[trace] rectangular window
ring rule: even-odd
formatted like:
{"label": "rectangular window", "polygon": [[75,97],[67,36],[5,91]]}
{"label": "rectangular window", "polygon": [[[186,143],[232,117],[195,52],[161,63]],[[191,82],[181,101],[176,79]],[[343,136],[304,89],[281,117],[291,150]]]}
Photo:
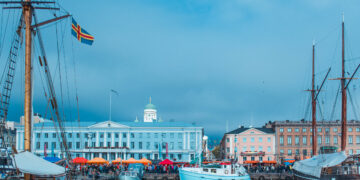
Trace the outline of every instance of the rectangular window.
{"label": "rectangular window", "polygon": [[360,136],[356,136],[356,144],[360,144]]}
{"label": "rectangular window", "polygon": [[127,143],[125,142],[121,143],[124,145],[121,146],[126,147],[127,147]]}
{"label": "rectangular window", "polygon": [[348,128],[348,132],[352,132],[352,128]]}
{"label": "rectangular window", "polygon": [[318,128],[318,132],[322,132],[322,128]]}
{"label": "rectangular window", "polygon": [[56,133],[52,133],[52,137],[55,138],[56,138]]}
{"label": "rectangular window", "polygon": [[79,149],[80,149],[80,142],[76,142],[76,148]]}
{"label": "rectangular window", "polygon": [[259,137],[259,142],[262,142],[262,137]]}
{"label": "rectangular window", "polygon": [[154,138],[158,138],[158,133],[154,133]]}
{"label": "rectangular window", "polygon": [[262,146],[259,146],[259,151],[258,149],[259,153],[261,151],[263,151],[263,150]]}
{"label": "rectangular window", "polygon": [[243,146],[242,150],[243,152],[247,151],[247,147],[245,146]]}
{"label": "rectangular window", "polygon": [[69,142],[68,144],[68,148],[71,149],[72,147],[72,142]]}
{"label": "rectangular window", "polygon": [[179,139],[183,137],[183,134],[182,133],[178,133],[178,137]]}
{"label": "rectangular window", "polygon": [[178,142],[178,149],[183,149],[183,145],[182,142]]}
{"label": "rectangular window", "polygon": [[318,140],[317,138],[318,144],[322,144],[322,137],[320,136],[318,136]]}
{"label": "rectangular window", "polygon": [[78,133],[76,134],[77,138],[80,138],[80,133]]}
{"label": "rectangular window", "polygon": [[150,142],[147,142],[146,145],[146,149],[149,150],[151,145]]}
{"label": "rectangular window", "polygon": [[129,134],[132,136],[129,137],[134,138],[135,138],[135,134],[133,133]]}
{"label": "rectangular window", "polygon": [[52,142],[52,149],[56,149],[56,142]]}
{"label": "rectangular window", "polygon": [[237,142],[237,138],[234,138],[234,142],[236,143]]}
{"label": "rectangular window", "polygon": [[333,142],[334,144],[338,144],[338,136],[334,136],[333,139],[334,137]]}
{"label": "rectangular window", "polygon": [[280,154],[283,155],[284,154],[284,150],[282,149],[280,149]]}
{"label": "rectangular window", "polygon": [[247,159],[248,158],[244,156],[243,159],[243,161],[246,161]]}
{"label": "rectangular window", "polygon": [[271,147],[269,145],[267,148],[267,152],[271,152]]}
{"label": "rectangular window", "polygon": [[170,150],[174,150],[174,142],[170,142]]}
{"label": "rectangular window", "polygon": [[226,149],[227,153],[230,153],[230,148],[228,146]]}
{"label": "rectangular window", "polygon": [[337,128],[333,128],[333,132],[338,132],[338,129]]}
{"label": "rectangular window", "polygon": [[104,138],[104,133],[100,133],[100,138]]}
{"label": "rectangular window", "polygon": [[39,138],[40,138],[40,133],[36,133],[36,137]]}
{"label": "rectangular window", "polygon": [[291,156],[292,154],[292,150],[290,149],[288,149],[288,155]]}
{"label": "rectangular window", "polygon": [[268,137],[267,140],[267,142],[271,142],[271,137]]}
{"label": "rectangular window", "polygon": [[299,149],[296,149],[295,152],[296,155],[299,155],[300,153]]}
{"label": "rectangular window", "polygon": [[127,134],[125,133],[123,133],[123,138],[126,138],[127,136]]}
{"label": "rectangular window", "polygon": [[107,147],[111,147],[111,142],[107,142]]}
{"label": "rectangular window", "polygon": [[229,138],[226,138],[226,142],[230,142]]}
{"label": "rectangular window", "polygon": [[154,144],[154,148],[157,149],[159,148],[159,146],[158,142],[155,142]]}
{"label": "rectangular window", "polygon": [[131,149],[133,149],[135,148],[135,146],[134,142],[131,142],[131,147],[130,145]]}
{"label": "rectangular window", "polygon": [[349,155],[352,155],[353,154],[353,150],[351,149],[349,149]]}
{"label": "rectangular window", "polygon": [[142,142],[139,142],[139,149],[142,149]]}
{"label": "rectangular window", "polygon": [[174,138],[174,133],[170,133],[170,138]]}
{"label": "rectangular window", "polygon": [[287,136],[287,145],[291,145],[292,143],[292,136]]}
{"label": "rectangular window", "polygon": [[360,150],[358,150],[360,149],[356,150],[356,154],[360,154]]}
{"label": "rectangular window", "polygon": [[107,133],[107,138],[111,138],[111,133]]}
{"label": "rectangular window", "polygon": [[115,142],[115,147],[119,147],[119,142]]}
{"label": "rectangular window", "polygon": [[348,139],[349,144],[353,144],[353,136],[349,136]]}
{"label": "rectangular window", "polygon": [[302,139],[302,144],[305,145],[307,144],[307,136],[303,136]]}
{"label": "rectangular window", "polygon": [[45,138],[48,138],[48,133],[43,134],[45,135]]}
{"label": "rectangular window", "polygon": [[162,138],[166,138],[166,133],[162,133]]}
{"label": "rectangular window", "polygon": [[104,143],[102,142],[100,142],[100,147],[104,147]]}
{"label": "rectangular window", "polygon": [[251,142],[255,142],[255,138],[253,137],[251,137]]}
{"label": "rectangular window", "polygon": [[250,149],[253,153],[255,150],[255,146],[251,146]]}
{"label": "rectangular window", "polygon": [[305,149],[303,149],[303,156],[307,156],[307,150]]}
{"label": "rectangular window", "polygon": [[329,128],[325,128],[325,132],[329,132],[331,130]]}
{"label": "rectangular window", "polygon": [[44,142],[44,148],[46,146],[47,149],[49,149],[48,142]]}
{"label": "rectangular window", "polygon": [[283,132],[285,130],[283,128],[279,128],[279,132]]}
{"label": "rectangular window", "polygon": [[[360,128],[356,128],[356,132],[360,132]],[[358,153],[357,152],[357,154],[358,154]]]}
{"label": "rectangular window", "polygon": [[295,132],[299,132],[299,128],[295,128]]}
{"label": "rectangular window", "polygon": [[301,144],[299,143],[300,139],[299,141],[299,136],[295,136],[295,144],[297,145]]}
{"label": "rectangular window", "polygon": [[248,138],[243,138],[243,142],[246,142],[246,139]]}
{"label": "rectangular window", "polygon": [[330,144],[330,136],[325,136],[325,142],[326,144]]}
{"label": "rectangular window", "polygon": [[284,137],[282,136],[280,136],[280,140],[278,141],[280,141],[280,145],[283,145],[284,143]]}
{"label": "rectangular window", "polygon": [[302,128],[302,132],[306,132],[308,130],[306,128]]}
{"label": "rectangular window", "polygon": [[150,138],[151,134],[150,133],[146,133],[147,138]]}
{"label": "rectangular window", "polygon": [[292,132],[292,128],[287,128],[287,130],[288,132]]}
{"label": "rectangular window", "polygon": [[115,138],[119,138],[119,133],[115,133]]}
{"label": "rectangular window", "polygon": [[144,134],[140,133],[139,134],[139,138],[142,138],[142,135]]}

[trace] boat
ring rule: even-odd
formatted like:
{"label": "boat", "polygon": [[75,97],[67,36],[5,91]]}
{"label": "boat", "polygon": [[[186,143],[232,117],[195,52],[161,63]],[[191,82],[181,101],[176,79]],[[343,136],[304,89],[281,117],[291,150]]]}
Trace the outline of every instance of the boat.
{"label": "boat", "polygon": [[120,173],[119,178],[121,180],[141,180],[143,176],[144,170],[144,165],[140,163],[135,163],[133,164],[129,164],[128,170]]}
{"label": "boat", "polygon": [[313,141],[312,146],[314,154],[312,158],[307,159],[295,162],[293,168],[294,175],[294,179],[305,180],[330,180],[345,179],[349,180],[356,179],[360,179],[359,167],[359,158],[355,158],[352,156],[346,156],[346,150],[347,124],[347,88],[360,66],[360,63],[350,77],[345,77],[345,49],[344,26],[344,19],[343,17],[342,26],[342,76],[332,80],[340,80],[341,82],[342,105],[341,116],[341,151],[336,153],[337,149],[336,147],[321,147],[319,156],[317,154],[316,123],[316,105],[317,97],[330,70],[330,68],[323,82],[318,90],[315,89],[314,80],[314,65],[315,43],[313,43],[313,52],[312,89],[310,90],[312,94],[312,137]]}
{"label": "boat", "polygon": [[218,164],[206,165],[202,167],[184,167],[179,169],[179,172],[180,180],[214,180],[212,179],[221,180],[250,180],[250,177],[243,166],[234,164],[227,163],[225,164]]}

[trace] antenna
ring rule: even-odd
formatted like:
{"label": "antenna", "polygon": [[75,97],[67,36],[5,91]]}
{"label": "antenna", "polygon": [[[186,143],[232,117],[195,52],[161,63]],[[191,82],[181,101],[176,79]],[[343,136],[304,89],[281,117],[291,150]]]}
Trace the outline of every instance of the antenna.
{"label": "antenna", "polygon": [[149,102],[151,105],[151,97],[150,95]]}
{"label": "antenna", "polygon": [[225,126],[226,130],[226,133],[229,132],[228,125],[228,120],[226,120],[226,128]]}

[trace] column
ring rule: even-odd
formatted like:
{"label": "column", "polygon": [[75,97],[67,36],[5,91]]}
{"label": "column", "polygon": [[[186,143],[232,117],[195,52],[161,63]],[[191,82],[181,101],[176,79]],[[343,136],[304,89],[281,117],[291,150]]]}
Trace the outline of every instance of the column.
{"label": "column", "polygon": [[119,132],[119,146],[122,147],[122,132]]}
{"label": "column", "polygon": [[107,138],[108,134],[105,130],[104,135],[104,147],[107,147]]}
{"label": "column", "polygon": [[198,148],[198,134],[196,130],[195,133],[195,142],[196,140],[195,145],[195,152],[197,152]]}
{"label": "column", "polygon": [[97,130],[96,135],[96,147],[99,147],[99,132]]}
{"label": "column", "polygon": [[127,147],[130,147],[130,132],[128,132],[127,135]]}
{"label": "column", "polygon": [[16,149],[19,150],[20,142],[20,138],[19,138],[20,136],[20,132],[17,132],[16,135]]}
{"label": "column", "polygon": [[187,142],[187,149],[190,149],[190,132],[187,132],[188,139]]}
{"label": "column", "polygon": [[111,139],[112,137],[111,142],[111,146],[114,147],[115,145],[115,135],[113,131],[111,134]]}
{"label": "column", "polygon": [[187,149],[186,148],[186,132],[183,132],[183,150]]}

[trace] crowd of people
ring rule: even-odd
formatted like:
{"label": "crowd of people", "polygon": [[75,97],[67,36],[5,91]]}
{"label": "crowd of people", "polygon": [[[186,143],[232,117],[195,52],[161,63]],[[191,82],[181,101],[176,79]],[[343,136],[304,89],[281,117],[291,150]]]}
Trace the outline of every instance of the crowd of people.
{"label": "crowd of people", "polygon": [[179,169],[179,166],[177,165],[150,165],[145,167],[145,172],[148,173],[178,173]]}
{"label": "crowd of people", "polygon": [[274,164],[276,165],[271,165],[263,166],[259,165],[255,166],[244,166],[244,168],[248,171],[246,172],[253,173],[286,173],[284,172],[292,173],[292,169],[290,165]]}

